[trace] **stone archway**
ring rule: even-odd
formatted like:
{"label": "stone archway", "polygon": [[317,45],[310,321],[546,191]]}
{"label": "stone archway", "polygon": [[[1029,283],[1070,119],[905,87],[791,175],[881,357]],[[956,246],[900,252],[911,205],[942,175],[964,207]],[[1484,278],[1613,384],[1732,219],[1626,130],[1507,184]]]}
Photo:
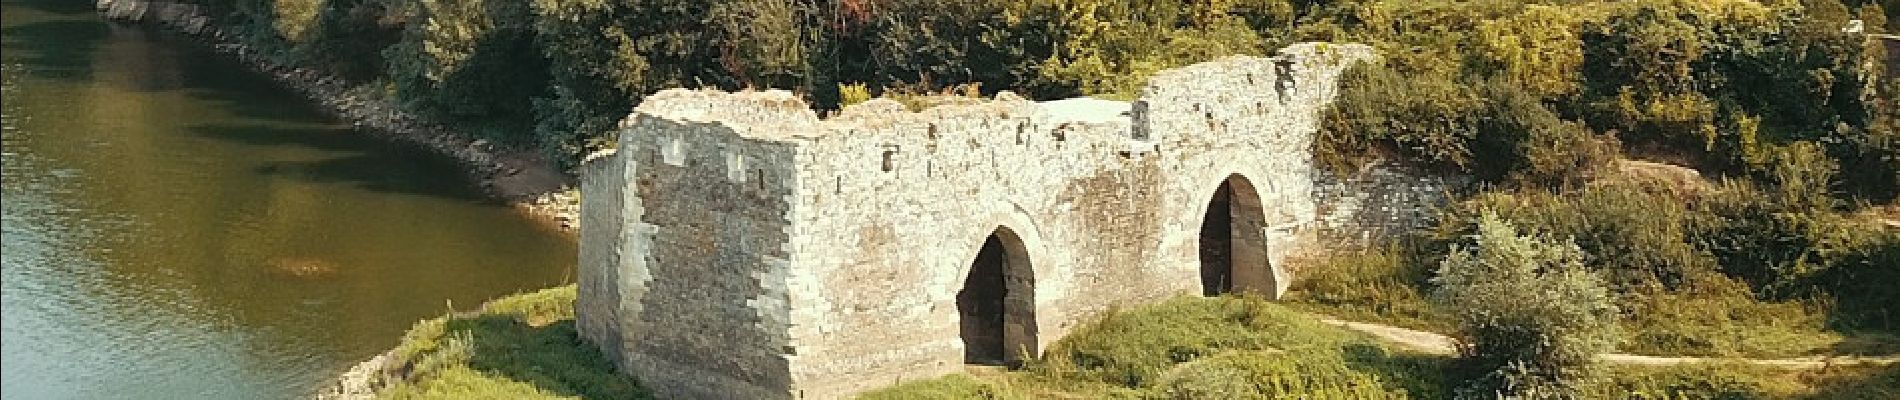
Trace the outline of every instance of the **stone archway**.
{"label": "stone archway", "polygon": [[960,334],[965,350],[965,362],[969,364],[998,365],[1019,365],[1024,354],[1037,355],[1037,332],[1035,320],[1034,277],[1028,254],[1020,238],[1007,227],[997,227],[986,239],[972,262],[972,266],[956,299],[959,316]]}
{"label": "stone archway", "polygon": [[1272,297],[1276,287],[1275,277],[1268,260],[1265,232],[1266,225],[1260,197],[1253,184],[1240,174],[1233,174],[1222,180],[1209,200],[1199,234],[1202,293],[1208,297],[1231,293],[1252,293]]}

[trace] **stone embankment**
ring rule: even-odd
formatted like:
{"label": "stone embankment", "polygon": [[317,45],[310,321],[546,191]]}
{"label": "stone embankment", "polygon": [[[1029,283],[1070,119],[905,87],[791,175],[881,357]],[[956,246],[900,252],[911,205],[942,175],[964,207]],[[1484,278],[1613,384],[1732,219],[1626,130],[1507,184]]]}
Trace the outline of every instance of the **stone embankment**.
{"label": "stone embankment", "polygon": [[139,0],[96,0],[95,6],[104,17],[118,21],[148,23],[187,34],[206,43],[218,52],[232,57],[319,104],[324,111],[364,132],[380,139],[401,144],[419,146],[452,158],[461,163],[472,182],[477,182],[486,192],[567,231],[574,231],[578,222],[578,195],[573,192],[573,180],[537,151],[506,148],[462,134],[406,113],[389,99],[370,88],[313,69],[280,63],[241,43],[236,37],[215,24],[199,5],[167,1]]}

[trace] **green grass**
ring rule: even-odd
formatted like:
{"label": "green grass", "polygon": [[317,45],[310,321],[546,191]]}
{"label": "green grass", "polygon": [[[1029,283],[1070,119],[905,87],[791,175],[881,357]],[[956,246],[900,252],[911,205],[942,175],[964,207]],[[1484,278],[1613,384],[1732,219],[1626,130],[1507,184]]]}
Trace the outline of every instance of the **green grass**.
{"label": "green grass", "polygon": [[[1888,336],[1859,334],[1851,337],[1828,329],[1826,312],[1820,307],[1800,302],[1771,302],[1754,299],[1741,282],[1716,276],[1696,280],[1695,287],[1669,292],[1625,294],[1618,304],[1627,310],[1621,321],[1625,337],[1617,351],[1643,355],[1778,358],[1823,354],[1892,354],[1900,349],[1900,342]],[[1439,313],[1427,299],[1434,262],[1419,260],[1418,252],[1397,246],[1343,253],[1301,270],[1299,279],[1289,291],[1286,304],[1295,309],[1348,319],[1443,333],[1453,331],[1450,318]]]}
{"label": "green grass", "polygon": [[1429,303],[1426,292],[1434,265],[1412,261],[1416,252],[1407,246],[1392,245],[1386,247],[1345,252],[1333,256],[1318,264],[1302,269],[1287,296],[1286,304],[1294,308],[1352,320],[1374,322],[1414,329],[1448,333],[1452,328],[1451,319]]}
{"label": "green grass", "polygon": [[1871,367],[1867,366],[1833,367],[1809,370],[1790,370],[1736,363],[1713,363],[1709,364],[1659,367],[1617,366],[1584,392],[1587,398],[1622,399],[1879,399],[1900,398],[1900,366]]}
{"label": "green grass", "polygon": [[[1107,313],[1056,343],[1040,358],[1017,370],[980,369],[936,379],[909,382],[864,394],[859,398],[875,400],[994,399],[1256,399],[1279,398],[1338,399],[1448,398],[1459,377],[1453,358],[1390,350],[1375,339],[1325,324],[1281,304],[1256,299],[1186,297]],[[403,379],[378,393],[385,399],[643,399],[652,397],[632,380],[617,374],[605,358],[577,337],[573,325],[573,285],[497,299],[478,311],[419,322],[393,353]],[[1714,364],[1661,367],[1604,366],[1601,378],[1584,391],[1591,398],[1646,399],[1756,399],[1900,398],[1900,367],[1840,367],[1794,372],[1740,364]]]}
{"label": "green grass", "polygon": [[[1279,304],[1240,298],[1180,298],[1157,304],[1110,312],[1054,344],[1043,358],[1015,371],[981,371],[901,384],[864,394],[860,399],[885,400],[984,399],[1353,399],[1450,398],[1451,390],[1463,377],[1454,358],[1393,351],[1372,339],[1322,323]],[[1900,398],[1900,365],[1880,367],[1837,367],[1795,371],[1736,363],[1659,366],[1600,365],[1598,376],[1580,390],[1588,399],[1781,399]]]}
{"label": "green grass", "polygon": [[904,384],[865,394],[866,399],[943,399],[960,398],[1018,399],[1041,398],[1197,399],[1332,398],[1444,398],[1446,357],[1389,351],[1367,336],[1329,326],[1291,309],[1259,299],[1182,297],[1155,304],[1110,312],[1052,345],[1042,359],[1031,361],[1022,370],[947,377]]}
{"label": "green grass", "polygon": [[1660,355],[1773,358],[1835,353],[1847,339],[1844,335],[1827,330],[1824,312],[1798,302],[1763,302],[1744,295],[1681,293],[1649,293],[1638,296],[1627,296],[1623,306],[1632,311],[1622,319],[1627,336],[1618,350],[1626,353]]}
{"label": "green grass", "polygon": [[406,371],[405,378],[378,393],[383,399],[633,399],[650,398],[649,394],[630,379],[616,373],[611,363],[591,346],[580,340],[574,326],[575,286],[569,285],[494,300],[475,313],[424,320],[411,329],[394,352],[394,364]]}

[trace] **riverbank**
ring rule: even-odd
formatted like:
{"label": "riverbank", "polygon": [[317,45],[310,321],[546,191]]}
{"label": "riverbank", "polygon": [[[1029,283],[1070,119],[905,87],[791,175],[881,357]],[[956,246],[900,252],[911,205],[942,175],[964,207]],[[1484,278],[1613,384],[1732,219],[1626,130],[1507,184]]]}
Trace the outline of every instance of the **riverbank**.
{"label": "riverbank", "polygon": [[316,399],[327,400],[386,398],[391,399],[446,399],[479,398],[537,399],[546,398],[631,399],[651,397],[634,380],[617,373],[605,356],[580,340],[574,326],[575,285],[562,286],[495,299],[470,312],[460,312],[419,322],[403,336],[397,347],[348,371],[338,382],[317,394]]}
{"label": "riverbank", "polygon": [[148,24],[187,35],[256,71],[266,74],[279,84],[318,104],[324,112],[375,138],[403,145],[418,146],[453,159],[462,165],[467,178],[491,196],[559,229],[571,232],[577,230],[579,201],[574,178],[557,168],[547,156],[536,151],[509,148],[457,132],[410,114],[373,89],[317,70],[276,62],[243,44],[204,13],[202,6],[166,1],[136,0],[96,0],[95,7],[106,19],[120,22]]}

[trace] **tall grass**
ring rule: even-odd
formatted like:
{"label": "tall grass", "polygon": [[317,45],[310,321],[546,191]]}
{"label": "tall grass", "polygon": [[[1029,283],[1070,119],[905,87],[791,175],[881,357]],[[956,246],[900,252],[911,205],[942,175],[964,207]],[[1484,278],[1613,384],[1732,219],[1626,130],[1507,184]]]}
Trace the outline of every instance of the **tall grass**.
{"label": "tall grass", "polygon": [[1296,309],[1306,310],[1353,320],[1375,322],[1421,330],[1447,332],[1452,329],[1449,317],[1428,302],[1426,296],[1435,263],[1423,261],[1417,242],[1395,241],[1378,247],[1343,251],[1299,271],[1299,277],[1288,292],[1286,304]]}

